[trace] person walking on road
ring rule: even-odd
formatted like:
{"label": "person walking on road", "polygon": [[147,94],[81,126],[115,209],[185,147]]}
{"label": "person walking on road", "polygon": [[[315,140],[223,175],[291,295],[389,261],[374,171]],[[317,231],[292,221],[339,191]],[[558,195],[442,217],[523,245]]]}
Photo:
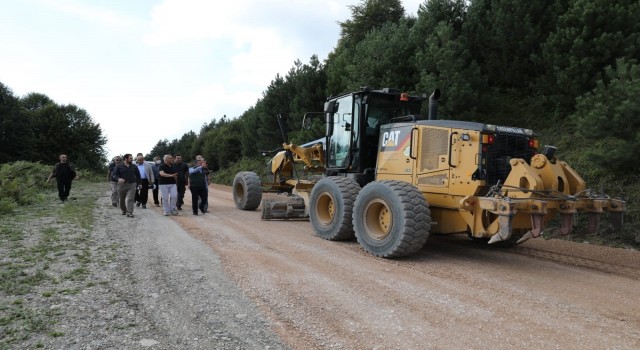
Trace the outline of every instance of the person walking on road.
{"label": "person walking on road", "polygon": [[55,164],[54,168],[52,172],[49,176],[46,182],[50,182],[52,177],[55,177],[57,181],[58,192],[60,200],[65,203],[70,193],[72,181],[76,177],[76,173],[73,165],[68,162],[67,155],[61,154],[59,157],[59,162]]}
{"label": "person walking on road", "polygon": [[116,156],[109,165],[108,176],[108,182],[110,183],[111,191],[111,202],[113,207],[118,207],[119,198],[118,191],[118,178],[116,178],[114,172],[115,168],[118,164],[122,163],[122,157]]}
{"label": "person walking on road", "polygon": [[153,170],[151,165],[144,161],[144,157],[141,155],[137,157],[136,164],[138,168],[140,175],[140,184],[139,184],[136,192],[135,199],[137,206],[141,205],[143,209],[146,209],[146,205],[148,200],[148,195],[150,184],[154,184],[154,177]]}
{"label": "person walking on road", "polygon": [[196,157],[196,161],[200,160],[204,163],[203,169],[205,176],[206,185],[205,189],[207,193],[207,195],[205,198],[203,207],[204,209],[203,213],[208,213],[208,186],[210,181],[209,177],[211,172],[210,171],[207,164],[202,155],[197,155]]}
{"label": "person walking on road", "polygon": [[189,166],[185,163],[182,162],[182,158],[180,154],[175,155],[174,167],[177,173],[177,191],[178,193],[176,206],[178,210],[182,210],[182,206],[184,202],[184,195],[186,190],[186,186],[188,186],[189,170]]}
{"label": "person walking on road", "polygon": [[118,190],[120,202],[120,207],[122,211],[122,215],[133,218],[134,203],[135,193],[137,186],[140,182],[140,174],[137,166],[133,164],[133,158],[131,154],[125,154],[123,158],[124,162],[116,166],[114,171],[115,175],[118,179]]}
{"label": "person walking on road", "polygon": [[160,158],[161,157],[155,156],[153,159],[154,163],[152,166],[154,176],[153,191],[152,189],[154,203],[156,207],[160,206],[159,198],[158,193],[159,195],[159,186],[158,181],[160,177],[159,172],[159,167],[162,162]]}
{"label": "person walking on road", "polygon": [[[196,160],[194,166],[189,169],[189,184],[188,184],[192,197],[192,207],[193,215],[198,215],[198,208],[204,214],[206,210],[204,206],[207,202],[207,196],[208,198],[206,175],[205,171],[207,164],[202,160]],[[200,205],[197,204],[200,199]]]}
{"label": "person walking on road", "polygon": [[163,162],[159,167],[159,186],[162,199],[162,203],[163,211],[165,216],[172,215],[179,215],[176,206],[178,193],[176,184],[178,175],[176,170],[173,166],[173,158],[169,153],[163,157]]}

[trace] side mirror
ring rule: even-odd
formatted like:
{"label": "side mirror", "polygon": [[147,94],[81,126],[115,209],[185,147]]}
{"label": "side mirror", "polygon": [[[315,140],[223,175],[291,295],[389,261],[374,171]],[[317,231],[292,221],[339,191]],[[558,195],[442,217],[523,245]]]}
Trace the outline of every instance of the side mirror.
{"label": "side mirror", "polygon": [[311,117],[309,115],[309,117],[305,114],[304,118],[303,119],[302,128],[306,130],[307,130],[311,129],[312,123]]}
{"label": "side mirror", "polygon": [[334,113],[336,108],[336,100],[333,100],[326,102],[324,106],[324,112],[327,113]]}
{"label": "side mirror", "polygon": [[316,117],[324,116],[326,114],[323,112],[308,112],[304,114],[302,124],[302,128],[306,130],[308,130],[312,128],[312,119]]}

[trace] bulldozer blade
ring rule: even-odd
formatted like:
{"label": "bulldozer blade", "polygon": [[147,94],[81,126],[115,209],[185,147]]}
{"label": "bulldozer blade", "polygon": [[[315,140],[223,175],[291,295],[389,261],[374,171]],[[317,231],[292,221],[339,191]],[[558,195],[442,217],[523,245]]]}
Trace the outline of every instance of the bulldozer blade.
{"label": "bulldozer blade", "polygon": [[499,219],[499,226],[500,228],[498,232],[492,236],[488,243],[489,244],[493,244],[498,242],[505,241],[510,239],[512,235],[512,216],[508,215],[500,215],[498,221]]}
{"label": "bulldozer blade", "polygon": [[570,234],[573,228],[573,214],[560,214],[561,218],[561,227],[560,231],[561,235],[566,235]]}
{"label": "bulldozer blade", "polygon": [[597,232],[601,216],[601,214],[596,212],[591,212],[587,213],[588,218],[587,231],[589,234],[593,234]]}
{"label": "bulldozer blade", "polygon": [[263,199],[262,204],[263,211],[262,212],[262,219],[266,220],[281,219],[279,220],[294,219],[299,219],[306,218],[304,200],[299,197],[291,197],[284,199]]}

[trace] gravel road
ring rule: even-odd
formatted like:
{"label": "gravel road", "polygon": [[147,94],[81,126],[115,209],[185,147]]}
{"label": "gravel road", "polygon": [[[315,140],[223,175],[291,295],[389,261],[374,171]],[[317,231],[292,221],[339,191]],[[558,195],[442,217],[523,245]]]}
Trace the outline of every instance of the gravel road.
{"label": "gravel road", "polygon": [[92,252],[95,257],[109,253],[108,264],[94,266],[95,287],[73,297],[73,303],[61,303],[65,309],[62,329],[73,344],[51,344],[51,348],[104,349],[400,349],[640,349],[640,252],[557,240],[531,240],[514,249],[497,248],[467,240],[465,236],[432,236],[419,254],[402,260],[378,259],[364,252],[355,241],[329,242],[314,236],[308,221],[261,221],[259,211],[248,212],[235,209],[229,187],[210,186],[210,214],[192,216],[189,204],[178,217],[163,217],[160,208],[136,209],[134,219],[125,218],[102,197],[96,211],[96,230],[92,233],[97,247],[109,245],[111,249]]}
{"label": "gravel road", "polygon": [[[63,308],[61,315],[62,321],[57,328],[66,335],[59,339],[48,340],[46,348],[77,349],[288,349],[271,329],[271,324],[225,273],[217,254],[200,241],[187,234],[174,220],[163,216],[160,210],[136,208],[133,219],[120,215],[119,209],[111,207],[108,196],[101,197],[95,212],[95,229],[91,236],[94,241],[92,276],[95,286],[84,289],[81,294],[66,297],[54,308]],[[112,262],[106,265],[99,263],[105,260]]]}

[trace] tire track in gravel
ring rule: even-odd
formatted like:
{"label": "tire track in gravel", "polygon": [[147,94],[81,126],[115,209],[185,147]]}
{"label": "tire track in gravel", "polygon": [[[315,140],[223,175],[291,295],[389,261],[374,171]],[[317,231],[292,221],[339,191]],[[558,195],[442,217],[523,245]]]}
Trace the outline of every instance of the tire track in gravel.
{"label": "tire track in gravel", "polygon": [[293,349],[401,348],[406,349],[437,348],[598,348],[640,348],[640,304],[634,296],[640,284],[628,270],[639,253],[561,241],[528,243],[511,251],[474,243],[461,236],[432,236],[418,254],[402,260],[378,259],[364,252],[355,241],[329,242],[314,236],[309,223],[302,221],[261,221],[259,211],[247,212],[235,209],[228,187],[212,186],[209,193],[212,213],[199,217],[183,216],[176,219],[194,236],[205,242],[220,255],[225,270],[271,321],[274,328]]}

